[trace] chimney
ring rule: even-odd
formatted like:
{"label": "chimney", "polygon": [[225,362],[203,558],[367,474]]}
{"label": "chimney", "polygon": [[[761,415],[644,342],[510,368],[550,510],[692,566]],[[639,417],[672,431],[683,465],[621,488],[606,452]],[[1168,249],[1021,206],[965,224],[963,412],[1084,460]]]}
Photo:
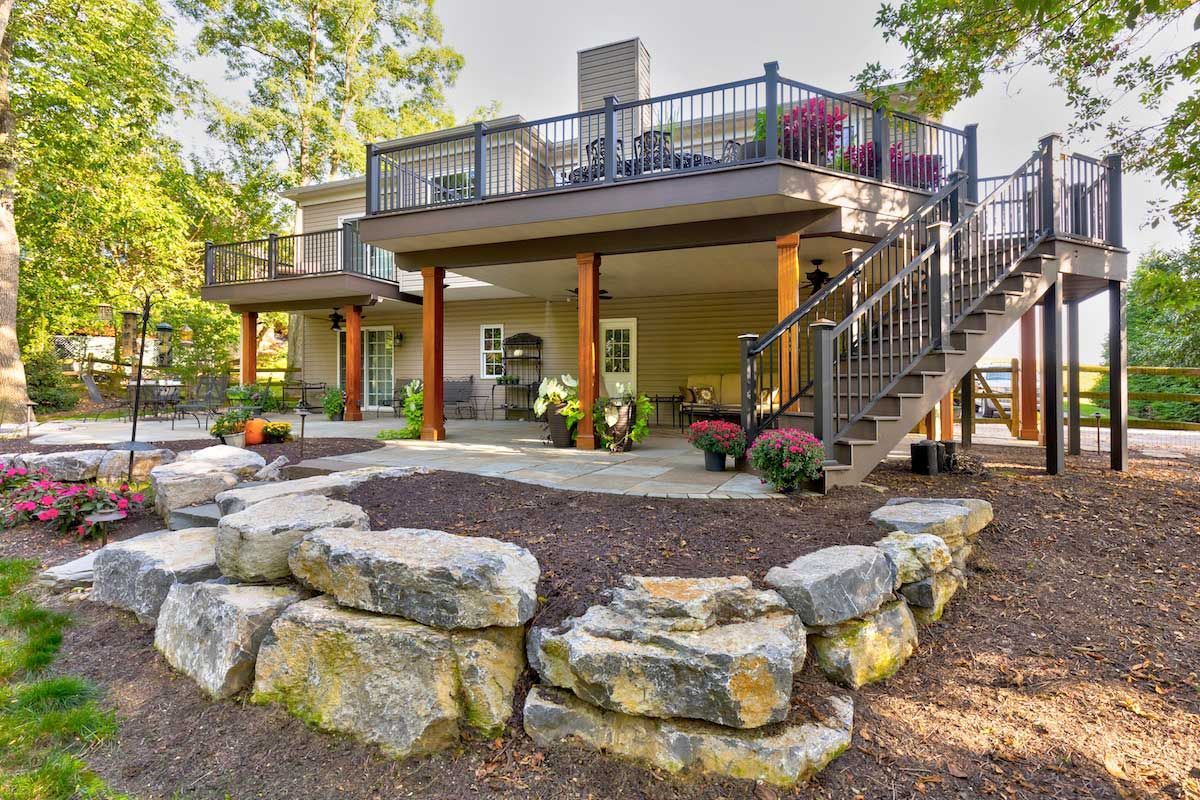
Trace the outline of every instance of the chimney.
{"label": "chimney", "polygon": [[650,55],[640,39],[635,38],[578,51],[578,99],[580,112],[603,108],[605,96],[614,95],[622,102],[650,98]]}

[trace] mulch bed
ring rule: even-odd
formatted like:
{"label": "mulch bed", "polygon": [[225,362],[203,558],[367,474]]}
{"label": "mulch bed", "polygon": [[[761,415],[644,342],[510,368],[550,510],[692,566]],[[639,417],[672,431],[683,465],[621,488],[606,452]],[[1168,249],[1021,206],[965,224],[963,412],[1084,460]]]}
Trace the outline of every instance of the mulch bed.
{"label": "mulch bed", "polygon": [[[304,442],[304,459],[332,457],[382,448],[385,443],[371,439],[347,438],[306,438]],[[105,445],[38,445],[25,438],[0,440],[0,453],[22,453],[29,452],[44,453],[63,452],[90,449],[103,449]],[[256,445],[247,449],[260,454],[269,462],[281,455],[286,456],[292,464],[300,462],[300,446],[298,440],[283,443]],[[157,446],[178,452],[205,448],[220,444],[219,440],[211,437],[153,442]]]}
{"label": "mulch bed", "polygon": [[[367,483],[352,499],[367,506],[375,526],[428,527],[522,543],[536,554],[543,566],[541,624],[581,611],[623,573],[762,576],[768,568],[824,545],[871,542],[880,535],[866,523],[869,512],[894,495],[983,497],[996,505],[997,521],[982,535],[970,586],[956,597],[941,624],[922,630],[919,651],[893,680],[857,691],[853,748],[795,796],[820,798],[1129,797],[1200,797],[1200,562],[1200,465],[1196,461],[1137,459],[1127,473],[1112,473],[1097,456],[1071,457],[1065,477],[1041,475],[1039,449],[978,447],[988,466],[982,475],[920,478],[892,465],[875,470],[871,486],[838,491],[826,498],[725,502],[647,499],[549,490],[490,478],[447,473]],[[152,651],[152,632],[122,613],[78,603],[58,668],[100,682],[122,719],[119,737],[86,758],[115,788],[142,797],[466,798],[772,798],[791,794],[726,781],[681,781],[580,750],[535,748],[521,730],[519,708],[502,740],[426,759],[397,762],[344,738],[316,733],[278,709],[207,701],[189,680],[172,673]],[[822,682],[806,667],[798,691]]]}
{"label": "mulch bed", "polygon": [[[83,539],[71,534],[62,535],[45,525],[24,525],[11,530],[0,529],[0,558],[36,559],[43,568],[73,560],[99,548],[101,544],[99,539]],[[164,528],[162,521],[150,508],[142,508],[131,512],[128,518],[118,525],[110,526],[109,541],[117,541]]]}

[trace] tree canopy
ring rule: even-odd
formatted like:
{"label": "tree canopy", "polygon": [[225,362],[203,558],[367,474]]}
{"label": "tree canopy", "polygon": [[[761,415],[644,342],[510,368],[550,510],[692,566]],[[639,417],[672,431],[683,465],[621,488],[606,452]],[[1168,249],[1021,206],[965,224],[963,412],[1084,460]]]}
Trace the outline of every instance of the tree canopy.
{"label": "tree canopy", "polygon": [[[938,115],[981,90],[985,76],[1012,74],[1029,64],[1044,67],[1067,95],[1076,131],[1104,131],[1115,151],[1123,154],[1128,168],[1155,172],[1165,185],[1180,192],[1180,199],[1169,205],[1161,203],[1152,208],[1152,224],[1169,214],[1180,226],[1200,230],[1200,45],[1193,31],[1200,29],[1200,5],[1193,0],[902,0],[882,6],[876,21],[885,38],[902,43],[910,56],[904,68],[890,69],[876,62],[855,77],[863,91],[881,96],[884,84],[902,77],[921,109]],[[1123,109],[1124,102],[1135,101],[1154,120],[1132,120]]]}
{"label": "tree canopy", "polygon": [[1195,237],[1188,247],[1171,250],[1153,250],[1141,259],[1129,283],[1127,320],[1128,332],[1128,357],[1131,364],[1157,366],[1200,367],[1200,237]]}

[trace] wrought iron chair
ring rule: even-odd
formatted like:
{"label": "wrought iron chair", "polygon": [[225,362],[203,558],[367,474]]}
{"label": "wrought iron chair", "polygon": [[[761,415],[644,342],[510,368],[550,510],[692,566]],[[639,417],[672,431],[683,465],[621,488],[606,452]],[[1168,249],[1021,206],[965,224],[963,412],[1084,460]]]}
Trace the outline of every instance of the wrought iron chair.
{"label": "wrought iron chair", "polygon": [[462,380],[448,380],[443,382],[444,402],[445,407],[454,409],[456,416],[460,419],[467,418],[476,419],[478,415],[473,392],[474,384],[474,375]]}
{"label": "wrought iron chair", "polygon": [[101,392],[92,374],[86,372],[81,375],[81,379],[89,399],[96,407],[94,420],[98,421],[105,412],[115,410],[122,410],[122,420],[131,413],[131,403],[127,400],[105,398]]}
{"label": "wrought iron chair", "polygon": [[218,377],[204,376],[197,379],[196,384],[188,391],[188,397],[175,406],[175,416],[191,415],[197,420],[198,428],[200,424],[199,415],[203,414],[205,418],[204,428],[208,427],[211,416],[216,415],[226,399],[225,395],[229,381],[228,376]]}
{"label": "wrought iron chair", "polygon": [[666,169],[676,169],[681,166],[675,154],[675,146],[671,139],[670,131],[653,130],[647,131],[640,136],[633,140],[633,158],[635,169],[639,172],[655,172]]}

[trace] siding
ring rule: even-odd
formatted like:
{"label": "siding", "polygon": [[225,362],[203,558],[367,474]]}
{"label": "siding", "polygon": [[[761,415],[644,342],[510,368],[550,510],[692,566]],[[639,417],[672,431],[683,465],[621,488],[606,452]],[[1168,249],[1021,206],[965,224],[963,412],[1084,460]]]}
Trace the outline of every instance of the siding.
{"label": "siding", "polygon": [[639,39],[633,39],[578,52],[578,89],[579,111],[603,108],[605,96],[614,95],[624,102],[650,97],[650,55]]}
{"label": "siding", "polygon": [[[738,293],[619,299],[601,303],[601,318],[637,318],[638,334],[638,390],[648,393],[674,393],[690,374],[739,371],[740,356],[739,333],[767,331],[775,323],[776,303],[774,292]],[[578,312],[574,303],[521,299],[447,302],[445,314],[445,373],[448,378],[472,375],[480,382],[480,324],[503,324],[505,337],[525,331],[543,338],[543,375],[577,374],[576,329]],[[394,375],[397,381],[422,375],[421,309],[416,306],[389,304],[384,308],[367,308],[363,326],[391,325],[405,336],[394,355]],[[305,381],[337,382],[336,336],[322,317],[314,319],[304,340],[303,366]]]}

